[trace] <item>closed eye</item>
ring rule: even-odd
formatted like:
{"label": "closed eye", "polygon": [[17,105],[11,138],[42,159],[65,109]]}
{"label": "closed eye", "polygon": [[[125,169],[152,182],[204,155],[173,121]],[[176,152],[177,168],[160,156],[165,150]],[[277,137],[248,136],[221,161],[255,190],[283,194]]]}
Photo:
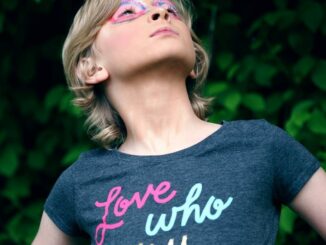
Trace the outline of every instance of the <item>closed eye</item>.
{"label": "closed eye", "polygon": [[168,12],[176,16],[178,16],[178,12],[174,7],[170,6],[167,10]]}
{"label": "closed eye", "polygon": [[122,17],[122,16],[135,14],[135,9],[133,7],[129,7],[126,9],[120,14],[119,15],[118,17]]}

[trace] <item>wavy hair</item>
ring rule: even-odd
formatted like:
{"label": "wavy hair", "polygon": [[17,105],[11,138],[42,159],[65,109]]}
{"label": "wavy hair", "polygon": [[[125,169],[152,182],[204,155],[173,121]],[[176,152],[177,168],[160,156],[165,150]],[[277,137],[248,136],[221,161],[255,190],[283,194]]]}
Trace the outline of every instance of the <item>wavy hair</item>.
{"label": "wavy hair", "polygon": [[[94,57],[94,50],[93,45],[97,35],[102,26],[109,17],[112,16],[119,6],[121,0],[86,0],[75,16],[63,46],[62,57],[63,65],[65,74],[69,88],[74,93],[75,97],[73,103],[84,111],[87,117],[85,124],[88,126],[88,132],[93,140],[108,149],[112,148],[122,143],[126,137],[127,131],[124,123],[118,112],[109,101],[105,94],[102,84],[90,85],[85,83],[83,76],[77,73],[77,67],[81,68],[82,73],[90,75],[94,73],[97,65],[83,62],[82,59],[88,57]],[[196,74],[196,78],[187,77],[186,82],[188,96],[195,114],[202,120],[207,120],[206,116],[211,102],[215,98],[204,98],[200,96],[200,90],[207,76],[209,65],[209,59],[207,53],[201,44],[199,39],[192,29],[192,24],[193,18],[191,14],[191,4],[185,0],[173,0],[190,31],[194,46],[196,55],[196,60],[194,70]]]}

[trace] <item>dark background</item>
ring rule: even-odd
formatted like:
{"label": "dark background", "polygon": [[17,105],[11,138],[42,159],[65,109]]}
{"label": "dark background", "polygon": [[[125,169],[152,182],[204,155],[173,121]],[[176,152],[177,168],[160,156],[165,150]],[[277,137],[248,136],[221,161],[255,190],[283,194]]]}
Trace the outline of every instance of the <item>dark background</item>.
{"label": "dark background", "polygon": [[[0,244],[30,244],[37,230],[41,216],[43,203],[59,174],[76,159],[80,152],[96,146],[87,137],[83,123],[85,118],[80,111],[72,106],[70,102],[72,96],[67,89],[61,62],[61,49],[74,15],[83,1],[53,0],[0,0],[0,178]],[[326,1],[310,0],[272,0],[268,1],[254,0],[239,1],[225,0],[214,1],[202,0],[193,2],[196,8],[195,30],[211,54],[211,66],[207,84],[203,90],[203,95],[216,97],[208,121],[215,122],[226,120],[263,118],[283,128],[310,150],[321,162],[322,166],[326,169],[326,53],[325,45],[326,27]],[[322,240],[310,226],[287,207],[283,207],[277,244],[322,244]]]}

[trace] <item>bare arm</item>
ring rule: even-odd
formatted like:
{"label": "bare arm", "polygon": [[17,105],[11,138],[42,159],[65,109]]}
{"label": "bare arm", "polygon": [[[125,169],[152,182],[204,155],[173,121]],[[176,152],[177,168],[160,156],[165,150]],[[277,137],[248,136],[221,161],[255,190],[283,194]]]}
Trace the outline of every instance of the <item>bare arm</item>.
{"label": "bare arm", "polygon": [[57,244],[64,245],[70,245],[74,244],[73,239],[60,230],[52,221],[44,211],[43,212],[39,229],[33,242],[32,241],[32,245],[59,245]]}
{"label": "bare arm", "polygon": [[290,204],[289,206],[299,214],[304,219],[319,233],[322,238],[326,241],[326,174],[324,170],[320,167],[305,185],[299,193]]}

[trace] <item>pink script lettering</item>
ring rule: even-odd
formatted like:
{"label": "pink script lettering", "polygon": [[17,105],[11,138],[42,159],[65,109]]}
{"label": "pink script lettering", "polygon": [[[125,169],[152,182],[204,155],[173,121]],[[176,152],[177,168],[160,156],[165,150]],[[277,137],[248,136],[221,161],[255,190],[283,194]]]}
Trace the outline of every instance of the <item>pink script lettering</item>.
{"label": "pink script lettering", "polygon": [[171,186],[169,181],[162,181],[155,189],[153,184],[149,184],[145,193],[142,198],[140,192],[135,192],[130,200],[122,196],[123,195],[119,196],[123,187],[119,186],[114,187],[109,191],[106,202],[102,202],[96,201],[95,206],[99,208],[104,208],[104,214],[102,217],[102,223],[96,226],[95,239],[97,245],[101,245],[104,243],[106,231],[109,230],[113,230],[123,226],[124,220],[122,219],[118,222],[111,224],[107,223],[109,216],[110,208],[111,204],[115,201],[113,208],[113,213],[115,217],[123,217],[128,210],[130,206],[136,203],[137,208],[140,209],[144,206],[147,201],[149,196],[151,195],[156,203],[160,204],[164,204],[172,200],[176,196],[176,192],[174,189],[166,198],[160,197],[169,191]]}

